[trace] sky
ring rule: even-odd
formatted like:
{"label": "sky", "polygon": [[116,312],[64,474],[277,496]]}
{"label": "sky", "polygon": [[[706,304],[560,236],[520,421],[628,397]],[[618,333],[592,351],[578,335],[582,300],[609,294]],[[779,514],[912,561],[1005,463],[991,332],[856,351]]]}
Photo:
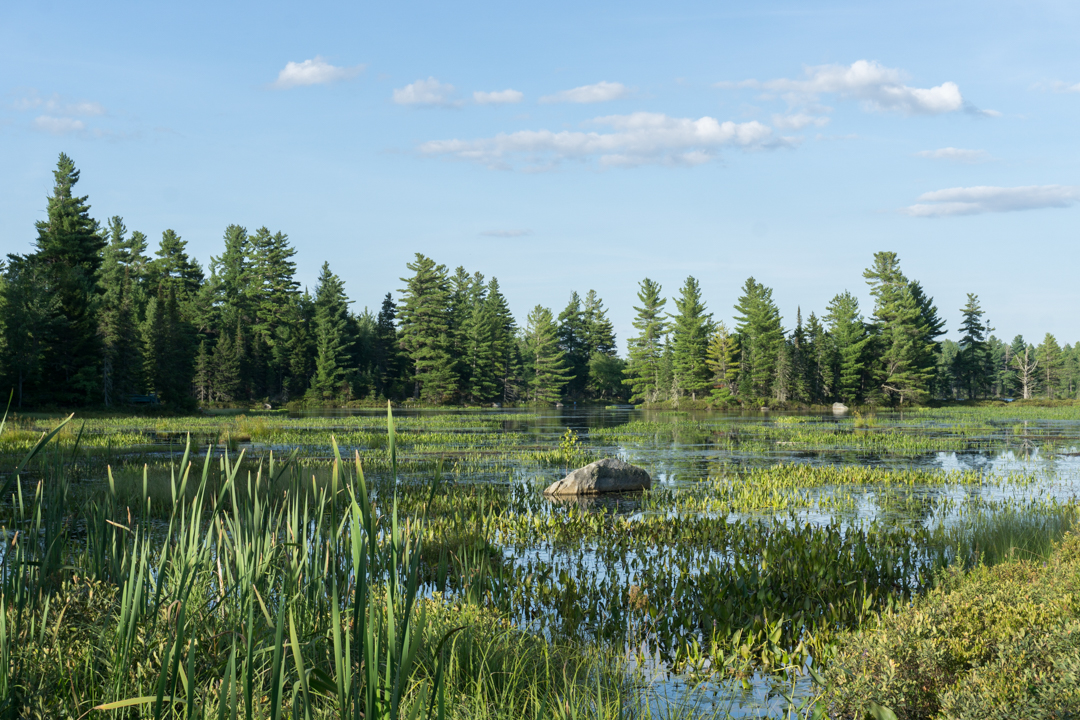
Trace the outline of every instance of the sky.
{"label": "sky", "polygon": [[771,288],[789,329],[797,313],[823,315],[832,296],[850,289],[869,315],[873,304],[862,274],[877,251],[895,251],[905,272],[932,295],[954,340],[968,293],[975,293],[998,337],[1055,335],[1061,343],[1080,341],[1077,229],[1080,218],[1080,52],[1080,4],[1073,2],[622,2],[472,3],[60,2],[0,3],[0,254],[30,252],[60,151],[73,157],[96,219],[118,215],[156,243],[166,228],[178,232],[204,267],[220,251],[228,224],[285,232],[297,249],[298,279],[312,289],[324,260],[344,280],[355,311],[378,307],[386,291],[398,297],[415,252],[498,279],[520,324],[537,303],[560,312],[572,293],[595,289],[606,305],[624,354],[640,280],[649,276],[672,298],[690,274],[698,279],[713,319],[727,322],[748,276]]}

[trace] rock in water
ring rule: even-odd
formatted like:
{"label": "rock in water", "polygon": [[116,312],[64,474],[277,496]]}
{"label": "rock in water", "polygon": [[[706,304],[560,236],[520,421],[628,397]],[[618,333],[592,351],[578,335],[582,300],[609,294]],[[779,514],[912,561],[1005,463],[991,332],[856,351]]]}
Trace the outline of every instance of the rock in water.
{"label": "rock in water", "polygon": [[835,402],[832,407],[832,411],[836,414],[843,414],[847,412],[849,408],[844,404],[839,402]]}
{"label": "rock in water", "polygon": [[544,491],[545,495],[563,496],[570,495],[591,495],[607,493],[638,491],[651,488],[651,478],[645,470],[615,458],[605,458],[573,471],[564,478],[552,484]]}

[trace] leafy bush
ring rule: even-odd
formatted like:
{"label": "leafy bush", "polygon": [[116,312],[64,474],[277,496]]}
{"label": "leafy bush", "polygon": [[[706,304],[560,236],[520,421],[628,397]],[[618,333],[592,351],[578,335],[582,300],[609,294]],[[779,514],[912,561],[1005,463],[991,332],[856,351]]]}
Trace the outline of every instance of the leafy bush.
{"label": "leafy bush", "polygon": [[1080,536],[1069,532],[1048,561],[1019,559],[988,567],[982,565],[965,574],[957,570],[943,572],[939,586],[896,614],[884,615],[876,628],[842,635],[838,640],[838,654],[825,672],[828,687],[824,702],[832,718],[861,717],[872,700],[891,709],[901,718],[1069,718],[1080,714]]}

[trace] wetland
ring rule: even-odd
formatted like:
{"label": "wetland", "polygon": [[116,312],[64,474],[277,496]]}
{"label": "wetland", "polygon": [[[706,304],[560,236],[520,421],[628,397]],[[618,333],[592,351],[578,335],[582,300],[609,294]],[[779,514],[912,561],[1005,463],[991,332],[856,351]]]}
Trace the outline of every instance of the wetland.
{"label": "wetland", "polygon": [[[835,668],[846,662],[849,649],[968,574],[1015,562],[1047,563],[1077,521],[1080,484],[1080,408],[999,404],[852,415],[642,410],[635,408],[365,411],[229,412],[170,418],[8,416],[0,440],[4,500],[3,611],[0,616],[0,687],[11,715],[150,717],[512,717],[836,717],[854,702],[887,704],[879,697],[837,696]],[[645,493],[568,501],[544,499],[541,489],[578,466],[612,455],[647,469],[655,483]]]}

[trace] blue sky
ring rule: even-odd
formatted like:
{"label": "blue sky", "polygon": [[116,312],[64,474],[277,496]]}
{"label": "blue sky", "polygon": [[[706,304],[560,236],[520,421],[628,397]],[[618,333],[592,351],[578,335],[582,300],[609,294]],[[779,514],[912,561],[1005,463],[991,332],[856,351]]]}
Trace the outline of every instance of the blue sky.
{"label": "blue sky", "polygon": [[877,250],[896,250],[909,277],[922,281],[955,335],[966,293],[977,293],[998,336],[1055,334],[1061,343],[1080,341],[1076,247],[1079,208],[1080,4],[1064,2],[467,3],[196,3],[3,3],[0,21],[0,252],[28,252],[61,150],[74,157],[96,218],[120,215],[155,242],[167,227],[179,233],[202,264],[220,252],[223,230],[231,223],[286,232],[297,246],[300,280],[311,286],[324,259],[343,279],[356,308],[377,306],[386,291],[397,291],[414,252],[498,278],[520,322],[536,303],[560,311],[572,291],[598,290],[625,349],[639,279],[650,276],[674,296],[688,273],[698,278],[715,317],[729,322],[742,283],[750,274],[772,289],[789,328],[799,307],[822,314],[831,296],[848,288],[872,308],[861,273]]}

